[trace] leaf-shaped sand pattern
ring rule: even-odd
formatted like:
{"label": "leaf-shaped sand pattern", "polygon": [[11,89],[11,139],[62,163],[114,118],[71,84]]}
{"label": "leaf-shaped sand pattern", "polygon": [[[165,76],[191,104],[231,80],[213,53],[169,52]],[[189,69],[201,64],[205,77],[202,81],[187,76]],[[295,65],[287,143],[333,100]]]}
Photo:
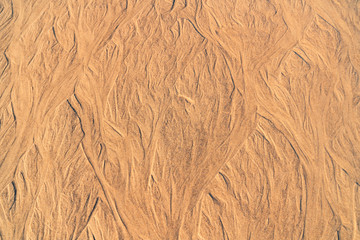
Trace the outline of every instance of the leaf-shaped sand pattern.
{"label": "leaf-shaped sand pattern", "polygon": [[360,239],[360,132],[360,93],[359,82],[360,60],[360,6],[356,1],[290,0],[165,0],[161,1],[149,0],[76,0],[56,1],[34,0],[0,0],[0,239],[170,239]]}

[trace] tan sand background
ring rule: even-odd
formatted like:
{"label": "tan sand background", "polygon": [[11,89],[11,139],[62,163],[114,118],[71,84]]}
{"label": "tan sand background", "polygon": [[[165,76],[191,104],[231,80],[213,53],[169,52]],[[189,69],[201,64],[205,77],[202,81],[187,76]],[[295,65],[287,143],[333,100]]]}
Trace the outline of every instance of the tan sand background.
{"label": "tan sand background", "polygon": [[293,239],[360,240],[360,88],[359,84],[360,58],[360,1],[351,0],[111,0],[0,0],[0,239],[117,239],[152,240],[163,239],[242,240]]}

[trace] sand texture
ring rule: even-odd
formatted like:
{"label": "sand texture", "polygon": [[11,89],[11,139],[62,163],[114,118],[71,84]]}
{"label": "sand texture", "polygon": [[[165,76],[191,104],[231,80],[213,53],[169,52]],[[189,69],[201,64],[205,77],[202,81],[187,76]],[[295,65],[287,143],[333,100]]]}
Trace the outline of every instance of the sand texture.
{"label": "sand texture", "polygon": [[36,239],[53,240],[179,240],[360,240],[360,0],[74,0],[0,0],[0,240]]}

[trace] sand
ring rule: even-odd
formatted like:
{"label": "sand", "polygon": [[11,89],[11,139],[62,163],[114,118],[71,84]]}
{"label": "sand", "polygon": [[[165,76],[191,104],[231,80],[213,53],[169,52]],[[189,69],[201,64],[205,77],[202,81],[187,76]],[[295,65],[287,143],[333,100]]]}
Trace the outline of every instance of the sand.
{"label": "sand", "polygon": [[360,2],[355,0],[160,0],[0,0],[0,239],[93,239],[174,240],[179,239],[224,240],[288,240],[293,239],[360,240]]}

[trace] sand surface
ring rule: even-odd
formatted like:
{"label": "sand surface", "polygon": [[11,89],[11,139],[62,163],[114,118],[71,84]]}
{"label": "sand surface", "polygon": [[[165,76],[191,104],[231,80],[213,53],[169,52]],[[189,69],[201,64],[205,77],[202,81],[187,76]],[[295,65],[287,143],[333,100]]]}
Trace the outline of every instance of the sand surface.
{"label": "sand surface", "polygon": [[0,0],[0,240],[28,239],[165,240],[271,240],[311,239],[316,240],[360,240],[360,0],[58,0]]}

